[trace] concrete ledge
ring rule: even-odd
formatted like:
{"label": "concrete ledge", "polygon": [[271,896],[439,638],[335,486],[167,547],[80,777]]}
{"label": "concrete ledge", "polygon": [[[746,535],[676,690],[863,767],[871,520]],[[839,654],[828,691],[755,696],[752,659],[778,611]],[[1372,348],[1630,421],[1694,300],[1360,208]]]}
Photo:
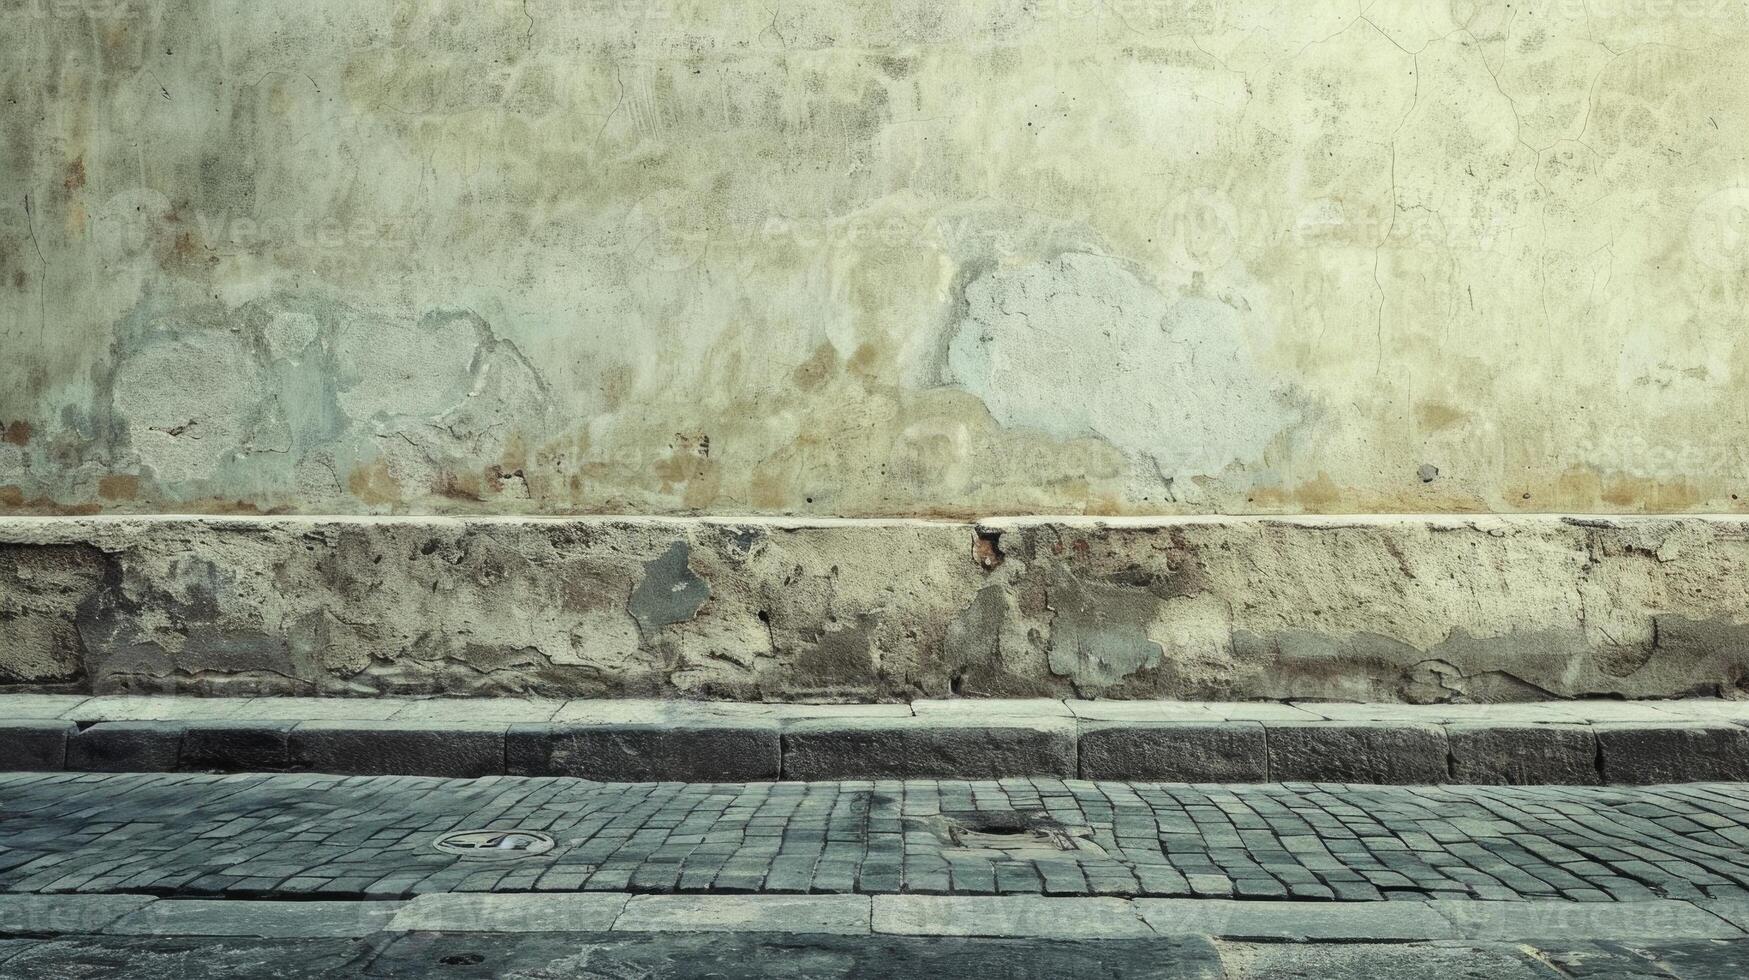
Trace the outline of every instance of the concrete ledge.
{"label": "concrete ledge", "polygon": [[8,701],[0,696],[0,771],[302,771],[467,778],[502,774],[622,781],[736,782],[892,778],[993,778],[1039,776],[1190,782],[1297,781],[1367,783],[1569,784],[1749,781],[1749,703],[1702,699],[1657,702],[1573,701],[1510,705],[1404,705],[984,700],[871,706],[675,702],[579,701],[538,705],[497,700],[96,698],[31,695],[26,707],[39,717],[5,718]]}
{"label": "concrete ledge", "polygon": [[[310,695],[424,694],[540,698],[650,696],[764,700],[898,701],[948,695],[1406,702],[1451,698],[1488,702],[1591,697],[1660,698],[1733,691],[1749,671],[1749,517],[1399,516],[1138,519],[1034,518],[977,521],[603,518],[0,518],[0,687],[85,694]],[[555,720],[535,704],[519,721]]]}

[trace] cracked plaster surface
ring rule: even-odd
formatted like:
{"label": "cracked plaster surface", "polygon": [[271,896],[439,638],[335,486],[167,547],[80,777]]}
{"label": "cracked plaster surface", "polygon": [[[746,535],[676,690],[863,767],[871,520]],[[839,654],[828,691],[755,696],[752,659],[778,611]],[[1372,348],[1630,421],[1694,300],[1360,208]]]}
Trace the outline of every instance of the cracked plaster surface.
{"label": "cracked plaster surface", "polygon": [[300,694],[504,694],[898,701],[943,696],[1489,702],[1584,697],[1741,696],[1749,687],[1749,526],[1729,519],[1434,518],[1430,519],[1191,519],[1176,521],[817,522],[660,519],[13,519],[0,521],[0,684],[105,693]]}
{"label": "cracked plaster surface", "polygon": [[0,512],[691,513],[965,517],[1004,513],[1739,512],[1748,507],[1749,348],[1741,317],[1749,254],[1743,166],[1749,123],[1749,12],[1737,3],[1269,2],[854,2],[824,5],[364,3],[154,5],[119,2],[11,7],[0,118]]}

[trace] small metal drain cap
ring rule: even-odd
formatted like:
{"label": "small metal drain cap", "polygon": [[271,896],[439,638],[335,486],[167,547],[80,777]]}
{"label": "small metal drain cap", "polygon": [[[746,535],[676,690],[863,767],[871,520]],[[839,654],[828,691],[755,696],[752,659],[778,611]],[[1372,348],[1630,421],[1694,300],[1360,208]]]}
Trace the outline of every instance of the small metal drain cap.
{"label": "small metal drain cap", "polygon": [[441,836],[433,843],[437,850],[447,853],[472,856],[509,858],[536,855],[550,851],[555,845],[553,838],[542,832],[516,829],[506,830],[481,830],[452,832]]}

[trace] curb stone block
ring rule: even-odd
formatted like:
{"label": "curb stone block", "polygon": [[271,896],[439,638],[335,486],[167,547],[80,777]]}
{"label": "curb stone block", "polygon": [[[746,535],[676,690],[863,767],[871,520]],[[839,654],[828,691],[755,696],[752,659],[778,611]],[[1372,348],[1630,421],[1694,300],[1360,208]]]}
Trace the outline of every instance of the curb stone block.
{"label": "curb stone block", "polygon": [[778,779],[780,772],[781,746],[777,725],[749,723],[705,726],[625,725],[563,725],[529,724],[511,726],[506,736],[505,750],[508,773],[515,775],[567,776],[605,781],[743,782]]}
{"label": "curb stone block", "polygon": [[292,759],[297,767],[319,772],[365,775],[419,775],[464,778],[504,774],[506,725],[473,725],[461,723],[423,723],[403,725],[384,722],[313,721],[299,724],[291,734]]}
{"label": "curb stone block", "polygon": [[1046,720],[1033,724],[1002,724],[951,726],[918,719],[860,719],[843,721],[813,721],[794,724],[783,731],[783,779],[790,780],[880,778],[996,778],[1030,776],[1076,777],[1078,766],[1075,726],[1064,720]]}
{"label": "curb stone block", "polygon": [[1169,722],[1101,723],[1083,724],[1079,733],[1079,766],[1082,779],[1131,779],[1191,782],[1262,782],[1269,778],[1265,728],[1259,722]]}
{"label": "curb stone block", "polygon": [[1652,724],[1619,723],[1594,726],[1603,762],[1603,775],[1609,783],[1628,784],[1705,781],[1749,781],[1749,728],[1726,723],[1682,722],[1663,722]]}
{"label": "curb stone block", "polygon": [[219,721],[189,724],[182,739],[180,759],[182,769],[229,772],[278,771],[289,769],[291,765],[291,735],[296,722]]}
{"label": "curb stone block", "polygon": [[1422,901],[1323,902],[1161,898],[1137,898],[1133,903],[1144,921],[1160,935],[1204,935],[1230,939],[1266,939],[1296,941],[1380,941],[1403,942],[1457,939],[1457,926]]}
{"label": "curb stone block", "polygon": [[1275,781],[1336,782],[1391,784],[1429,784],[1448,780],[1446,734],[1439,726],[1396,723],[1342,722],[1269,723],[1266,727],[1270,779]]}
{"label": "curb stone block", "polygon": [[183,725],[178,722],[148,721],[97,722],[69,737],[66,750],[66,767],[71,770],[110,772],[171,772],[177,767]]}
{"label": "curb stone block", "polygon": [[164,899],[145,906],[110,924],[104,931],[112,935],[183,937],[214,937],[227,936],[273,939],[291,938],[295,939],[366,936],[381,930],[405,903],[389,901],[321,901]]}
{"label": "curb stone block", "polygon": [[1598,767],[1596,738],[1590,726],[1558,724],[1493,725],[1468,723],[1446,725],[1451,765],[1451,781],[1457,783],[1500,785],[1596,785],[1603,781]]}
{"label": "curb stone block", "polygon": [[0,936],[96,933],[123,916],[153,904],[157,899],[142,895],[0,894]]}
{"label": "curb stone block", "polygon": [[765,931],[787,934],[836,934],[867,935],[870,931],[872,898],[866,895],[732,895],[650,894],[632,896],[611,928],[616,932]]}
{"label": "curb stone block", "polygon": [[27,719],[23,720],[0,720],[0,771],[57,771],[65,768],[67,742],[78,730],[73,722],[48,719]]}

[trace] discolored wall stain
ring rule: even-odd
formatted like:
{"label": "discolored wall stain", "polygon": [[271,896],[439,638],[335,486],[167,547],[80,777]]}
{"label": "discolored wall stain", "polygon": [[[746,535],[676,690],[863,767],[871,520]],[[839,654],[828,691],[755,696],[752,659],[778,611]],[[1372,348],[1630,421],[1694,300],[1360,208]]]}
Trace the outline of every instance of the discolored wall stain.
{"label": "discolored wall stain", "polygon": [[647,635],[662,627],[691,620],[712,593],[708,581],[694,573],[687,564],[691,546],[678,540],[660,557],[644,565],[643,576],[631,594],[628,609],[642,631]]}
{"label": "discolored wall stain", "polygon": [[1050,261],[989,272],[966,285],[966,309],[948,344],[947,376],[979,397],[1000,424],[1042,430],[1060,438],[1099,437],[1140,458],[1166,477],[1218,473],[1230,463],[1252,463],[1295,418],[1276,389],[1284,383],[1261,375],[1247,349],[1238,311],[1220,301],[1194,296],[1169,297],[1140,279],[1119,259],[1071,252]]}
{"label": "discolored wall stain", "polygon": [[1532,5],[1414,3],[1357,13],[1345,0],[1146,4],[1117,18],[1099,4],[838,2],[769,11],[750,4],[669,4],[660,17],[629,17],[615,5],[309,2],[295,9],[235,3],[150,17],[35,16],[0,68],[0,350],[0,508],[9,513],[604,513],[942,517],[1397,512],[1749,512],[1742,280],[1749,267],[1741,168],[1749,94],[1718,82],[1749,73],[1749,10],[1735,4]]}

